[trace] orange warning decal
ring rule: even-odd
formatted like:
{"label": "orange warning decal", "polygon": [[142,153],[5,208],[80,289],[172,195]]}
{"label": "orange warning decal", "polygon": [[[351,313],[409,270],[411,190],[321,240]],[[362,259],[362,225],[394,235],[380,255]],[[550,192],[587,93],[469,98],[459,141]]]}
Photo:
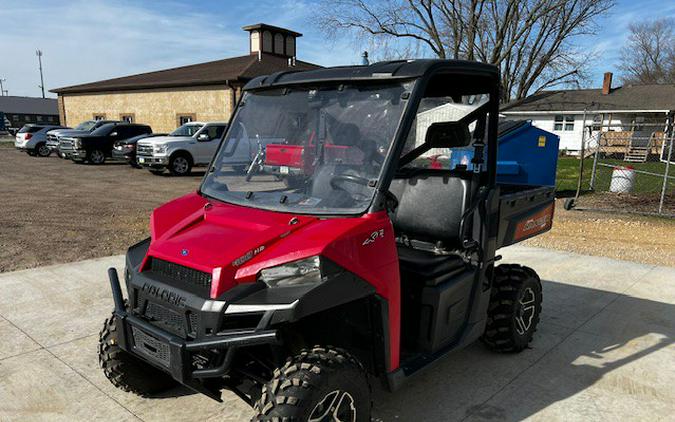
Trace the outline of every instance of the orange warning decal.
{"label": "orange warning decal", "polygon": [[514,240],[517,241],[535,234],[547,231],[551,228],[554,212],[555,203],[551,203],[549,206],[533,215],[527,217],[516,225],[514,236]]}

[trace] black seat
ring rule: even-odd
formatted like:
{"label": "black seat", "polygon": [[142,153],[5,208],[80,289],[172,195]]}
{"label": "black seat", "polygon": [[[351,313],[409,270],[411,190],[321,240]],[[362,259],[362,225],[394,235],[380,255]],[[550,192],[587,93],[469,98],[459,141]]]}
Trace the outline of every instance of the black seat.
{"label": "black seat", "polygon": [[[462,238],[460,231],[460,223],[462,216],[469,205],[471,194],[471,185],[470,176],[459,172],[436,170],[419,170],[408,177],[393,179],[390,190],[397,198],[399,203],[392,216],[392,222],[397,235],[409,239],[436,244],[440,241],[444,247],[450,249],[460,247]],[[459,255],[438,255],[432,252],[402,245],[398,247],[399,261],[402,274],[405,278],[423,279],[426,285],[436,285],[448,279],[467,267],[464,261]]]}
{"label": "black seat", "polygon": [[460,221],[469,204],[471,196],[471,184],[470,175],[461,172],[438,170],[418,170],[408,177],[402,178],[396,178],[391,182],[390,191],[398,198],[398,206],[392,216],[392,222],[397,235],[404,235],[411,239],[435,243],[440,241],[447,247],[459,247],[462,239],[460,231]]}

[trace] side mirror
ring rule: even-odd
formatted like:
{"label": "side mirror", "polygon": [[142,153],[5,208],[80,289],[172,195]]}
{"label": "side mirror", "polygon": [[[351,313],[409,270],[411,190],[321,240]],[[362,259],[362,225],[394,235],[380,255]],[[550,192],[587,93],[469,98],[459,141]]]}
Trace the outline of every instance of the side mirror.
{"label": "side mirror", "polygon": [[211,139],[208,134],[209,133],[202,133],[198,135],[197,140],[200,141],[210,141]]}
{"label": "side mirror", "polygon": [[426,132],[425,141],[431,148],[455,148],[468,146],[471,142],[471,137],[468,126],[462,122],[437,122],[430,125]]}

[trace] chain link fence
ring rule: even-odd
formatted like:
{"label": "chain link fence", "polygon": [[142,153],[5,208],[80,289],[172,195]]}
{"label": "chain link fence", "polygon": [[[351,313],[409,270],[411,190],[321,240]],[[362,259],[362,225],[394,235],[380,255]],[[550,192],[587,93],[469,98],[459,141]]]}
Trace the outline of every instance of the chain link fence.
{"label": "chain link fence", "polygon": [[672,126],[644,124],[638,127],[627,128],[619,126],[598,126],[588,127],[584,137],[583,147],[579,155],[584,158],[579,167],[578,187],[574,200],[566,202],[566,207],[647,214],[675,217],[675,147]]}

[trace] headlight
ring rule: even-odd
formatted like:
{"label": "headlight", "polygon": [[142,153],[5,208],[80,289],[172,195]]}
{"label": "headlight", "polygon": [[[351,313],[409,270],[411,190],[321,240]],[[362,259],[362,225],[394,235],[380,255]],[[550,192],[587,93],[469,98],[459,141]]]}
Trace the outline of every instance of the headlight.
{"label": "headlight", "polygon": [[318,256],[308,258],[261,270],[258,279],[266,284],[271,288],[304,285],[321,283],[323,280],[320,267],[321,262]]}
{"label": "headlight", "polygon": [[167,145],[163,144],[161,145],[155,145],[153,148],[153,152],[157,154],[162,154],[166,153],[167,149]]}
{"label": "headlight", "polygon": [[82,142],[80,138],[74,138],[73,143],[75,149],[79,149],[82,148]]}

